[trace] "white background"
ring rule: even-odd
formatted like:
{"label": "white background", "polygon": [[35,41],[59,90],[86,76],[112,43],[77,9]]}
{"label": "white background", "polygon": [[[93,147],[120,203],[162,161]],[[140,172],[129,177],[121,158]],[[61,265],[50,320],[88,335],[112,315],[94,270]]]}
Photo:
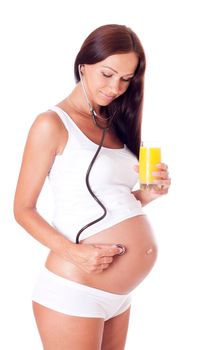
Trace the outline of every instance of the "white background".
{"label": "white background", "polygon": [[[147,58],[143,123],[143,138],[159,140],[163,148],[163,160],[168,164],[172,181],[170,194],[150,204],[146,210],[154,227],[159,249],[159,257],[153,270],[144,282],[134,291],[131,317],[126,349],[167,350],[214,349],[213,328],[214,319],[213,254],[213,162],[212,153],[214,145],[212,120],[214,115],[213,99],[214,63],[212,1],[175,1],[171,0],[153,1],[107,1],[73,2],[64,0],[8,1],[0,4],[1,63],[0,68],[1,122],[0,127],[1,168],[0,175],[0,232],[1,236],[0,255],[0,322],[1,326],[0,349],[42,350],[31,308],[31,293],[36,276],[48,252],[18,225],[13,218],[13,200],[23,149],[29,128],[37,115],[67,96],[74,86],[73,63],[80,46],[87,35],[98,26],[109,23],[126,24],[136,31],[144,46]],[[46,183],[38,205],[44,216],[48,219],[51,211],[48,187]]]}

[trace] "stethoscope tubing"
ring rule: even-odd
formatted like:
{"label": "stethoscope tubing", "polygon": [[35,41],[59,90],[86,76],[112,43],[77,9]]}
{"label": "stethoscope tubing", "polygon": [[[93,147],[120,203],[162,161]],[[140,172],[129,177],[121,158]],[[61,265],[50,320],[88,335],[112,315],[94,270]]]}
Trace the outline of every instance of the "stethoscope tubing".
{"label": "stethoscope tubing", "polygon": [[[82,232],[87,228],[103,219],[107,214],[107,209],[94,193],[91,188],[89,180],[89,176],[92,168],[99,153],[103,145],[106,133],[106,132],[110,127],[110,125],[113,119],[114,115],[111,117],[108,123],[107,127],[102,127],[102,126],[98,124],[96,119],[97,115],[91,104],[87,95],[87,94],[84,82],[82,78],[82,75],[80,67],[82,65],[78,65],[78,69],[80,78],[81,85],[84,93],[84,95],[88,104],[91,115],[95,125],[101,129],[102,131],[102,135],[99,146],[98,147],[89,165],[86,173],[86,177],[85,179],[87,188],[92,197],[94,198],[101,207],[102,208],[104,213],[100,217],[95,220],[94,220],[83,227],[79,230],[76,236],[76,244],[80,243],[79,239]],[[126,247],[121,244],[116,244],[117,246],[118,247],[122,249],[121,253],[117,254],[119,256],[123,255],[126,251]]]}
{"label": "stethoscope tubing", "polygon": [[79,238],[82,232],[87,228],[103,219],[106,215],[107,214],[107,210],[103,204],[97,197],[92,190],[90,185],[89,178],[90,173],[93,165],[102,147],[104,141],[105,135],[106,130],[104,129],[103,131],[101,140],[98,148],[90,163],[86,173],[86,177],[85,179],[87,188],[92,197],[96,200],[99,205],[100,205],[104,212],[102,216],[101,216],[97,219],[89,223],[83,227],[79,230],[76,236],[76,243],[79,244]]}
{"label": "stethoscope tubing", "polygon": [[[102,135],[99,146],[98,146],[97,150],[90,163],[87,170],[85,179],[87,188],[92,197],[96,200],[99,205],[100,205],[104,212],[100,217],[95,220],[94,220],[83,227],[79,230],[76,236],[76,243],[79,244],[79,239],[82,232],[87,228],[103,219],[107,214],[107,210],[105,206],[103,204],[97,197],[92,190],[90,185],[89,178],[90,173],[96,159],[101,149],[102,148],[106,133],[110,126],[110,123],[109,123],[107,127],[103,127],[97,123],[96,119],[97,115],[91,104],[87,95],[86,89],[82,77],[82,73],[80,67],[82,65],[78,65],[78,69],[80,78],[81,85],[84,93],[84,95],[88,104],[90,112],[92,116],[92,118],[96,126],[100,128],[102,131]],[[111,117],[110,122],[111,122],[112,118]]]}

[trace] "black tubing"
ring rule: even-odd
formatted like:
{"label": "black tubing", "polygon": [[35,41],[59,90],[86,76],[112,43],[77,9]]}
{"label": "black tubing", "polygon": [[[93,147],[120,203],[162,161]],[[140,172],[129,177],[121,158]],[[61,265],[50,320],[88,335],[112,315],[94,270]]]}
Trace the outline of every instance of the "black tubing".
{"label": "black tubing", "polygon": [[76,244],[79,244],[79,238],[81,234],[85,229],[101,220],[106,216],[107,212],[106,208],[105,207],[102,203],[96,196],[93,192],[90,186],[89,179],[90,172],[95,161],[99,153],[104,141],[106,130],[107,132],[107,128],[106,128],[104,129],[103,130],[102,137],[98,148],[90,164],[89,165],[86,175],[86,183],[88,190],[92,196],[98,203],[102,208],[104,212],[104,214],[97,219],[89,223],[83,227],[79,230],[76,236]]}

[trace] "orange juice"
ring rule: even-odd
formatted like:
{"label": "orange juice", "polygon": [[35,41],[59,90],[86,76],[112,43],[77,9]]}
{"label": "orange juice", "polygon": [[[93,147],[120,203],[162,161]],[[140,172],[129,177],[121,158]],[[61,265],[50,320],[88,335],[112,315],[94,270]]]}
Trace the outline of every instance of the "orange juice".
{"label": "orange juice", "polygon": [[139,175],[140,187],[142,190],[146,189],[150,189],[157,186],[157,185],[153,183],[154,179],[153,175],[152,174],[153,171],[157,171],[159,170],[156,166],[156,164],[161,162],[161,149],[158,147],[147,147],[142,145],[140,146],[139,163]]}

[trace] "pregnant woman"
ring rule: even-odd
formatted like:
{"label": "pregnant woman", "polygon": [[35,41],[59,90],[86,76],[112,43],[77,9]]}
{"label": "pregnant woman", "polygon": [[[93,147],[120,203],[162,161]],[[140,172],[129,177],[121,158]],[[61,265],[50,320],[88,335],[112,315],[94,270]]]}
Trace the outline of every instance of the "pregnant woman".
{"label": "pregnant woman", "polygon": [[[18,223],[36,239],[50,249],[46,262],[39,275],[33,293],[33,310],[44,350],[120,350],[124,349],[128,327],[131,301],[131,292],[146,276],[154,264],[157,254],[157,249],[150,223],[143,211],[143,207],[153,200],[167,193],[170,186],[167,165],[159,163],[159,171],[155,173],[159,189],[143,191],[133,189],[138,180],[138,159],[141,136],[141,122],[145,65],[145,57],[142,45],[136,34],[128,27],[121,25],[104,25],[93,31],[85,40],[76,58],[74,68],[76,83],[75,88],[64,100],[37,116],[30,129],[25,147],[14,200],[14,214]],[[52,223],[48,223],[37,211],[37,201],[45,181],[47,176],[53,192],[54,208]]]}

